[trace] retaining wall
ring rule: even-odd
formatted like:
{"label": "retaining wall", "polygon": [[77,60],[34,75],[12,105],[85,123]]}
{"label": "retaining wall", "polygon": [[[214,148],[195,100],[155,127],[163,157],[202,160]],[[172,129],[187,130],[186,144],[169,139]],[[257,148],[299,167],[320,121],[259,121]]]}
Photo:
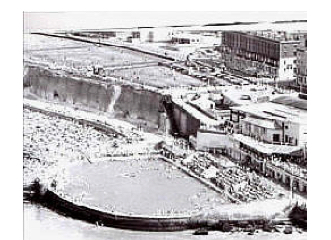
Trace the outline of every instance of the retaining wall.
{"label": "retaining wall", "polygon": [[168,218],[146,217],[132,216],[127,216],[108,213],[97,210],[92,209],[84,206],[80,206],[61,198],[57,195],[51,191],[47,190],[38,200],[45,206],[49,208],[73,218],[86,221],[95,224],[111,227],[126,229],[145,231],[178,231],[188,229],[196,228],[202,223],[189,217],[180,217],[176,218],[172,217]]}
{"label": "retaining wall", "polygon": [[258,217],[254,217],[250,219],[235,219],[218,220],[214,218],[208,218],[208,216],[199,215],[188,217],[157,217],[137,216],[133,216],[110,213],[97,210],[84,206],[80,206],[62,198],[50,190],[46,190],[42,191],[35,191],[39,193],[38,197],[35,196],[33,199],[48,208],[66,216],[103,226],[142,231],[179,231],[203,228],[211,230],[220,230],[225,231],[225,227],[230,228],[234,227],[245,228],[254,226],[256,228],[262,228],[267,224],[271,224],[269,219]]}
{"label": "retaining wall", "polygon": [[[139,124],[143,127],[155,129],[158,127],[159,121],[160,108],[163,108],[162,103],[163,95],[159,93],[149,90],[136,88],[128,85],[102,84],[95,81],[89,81],[68,75],[62,76],[46,68],[26,65],[25,68],[24,82],[25,90],[25,95],[31,93],[40,98],[55,102],[65,102],[71,105],[82,106],[86,108],[106,112],[108,112],[118,118],[126,120],[134,124]],[[167,115],[172,119],[171,128],[177,132],[180,136],[188,138],[191,135],[196,135],[197,131],[200,127],[200,122],[179,106],[170,101],[172,106],[171,109],[171,115],[167,110]]]}
{"label": "retaining wall", "polygon": [[65,102],[74,106],[82,106],[91,109],[106,112],[115,115],[116,118],[121,118],[133,123],[137,120],[144,123],[141,125],[156,128],[158,124],[158,113],[162,96],[161,94],[144,89],[138,89],[128,85],[116,85],[111,83],[105,84],[97,83],[97,81],[88,81],[72,76],[62,76],[48,69],[41,67],[25,65],[24,85],[25,89],[24,94],[27,95],[31,93],[40,98],[56,102]]}

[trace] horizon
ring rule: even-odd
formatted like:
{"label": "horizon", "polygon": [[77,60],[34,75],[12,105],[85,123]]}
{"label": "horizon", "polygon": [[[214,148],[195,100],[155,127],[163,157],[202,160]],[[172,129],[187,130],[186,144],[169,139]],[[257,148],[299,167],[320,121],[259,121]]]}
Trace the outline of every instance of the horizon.
{"label": "horizon", "polygon": [[[121,29],[159,27],[196,27],[208,25],[207,27],[220,29],[230,27],[239,26],[253,26],[257,24],[262,25],[270,24],[281,25],[283,21],[298,21],[300,22],[287,23],[296,25],[300,29],[306,29],[307,19],[307,12],[265,12],[23,12],[23,32],[26,33],[37,31],[58,31],[81,30],[114,29]],[[219,24],[223,26],[213,26]]]}

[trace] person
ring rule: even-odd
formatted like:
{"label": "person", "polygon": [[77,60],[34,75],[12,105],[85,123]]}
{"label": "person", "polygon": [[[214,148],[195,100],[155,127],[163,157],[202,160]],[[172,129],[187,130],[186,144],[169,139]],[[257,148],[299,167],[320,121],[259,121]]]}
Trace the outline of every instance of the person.
{"label": "person", "polygon": [[57,183],[55,179],[53,179],[50,186],[55,190],[56,190]]}

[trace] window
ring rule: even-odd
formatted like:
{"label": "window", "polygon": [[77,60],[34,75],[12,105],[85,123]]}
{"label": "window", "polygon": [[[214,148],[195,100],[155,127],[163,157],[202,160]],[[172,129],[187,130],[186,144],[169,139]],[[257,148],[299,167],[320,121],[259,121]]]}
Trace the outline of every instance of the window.
{"label": "window", "polygon": [[285,141],[286,143],[289,142],[289,139],[288,135],[285,135]]}
{"label": "window", "polygon": [[278,134],[273,134],[273,142],[280,142],[280,135]]}

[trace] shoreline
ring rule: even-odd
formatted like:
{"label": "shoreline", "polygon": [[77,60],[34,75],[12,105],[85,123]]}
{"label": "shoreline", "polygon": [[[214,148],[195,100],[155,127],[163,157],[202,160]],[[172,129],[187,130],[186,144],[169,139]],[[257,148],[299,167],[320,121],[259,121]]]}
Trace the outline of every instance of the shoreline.
{"label": "shoreline", "polygon": [[[247,228],[262,229],[263,229],[267,226],[271,227],[274,224],[272,219],[259,216],[242,219],[233,217],[232,219],[223,219],[217,220],[204,215],[184,216],[151,216],[127,215],[115,213],[111,213],[88,207],[76,204],[60,197],[55,193],[38,184],[38,186],[33,185],[32,188],[36,189],[35,194],[31,197],[31,201],[39,204],[62,215],[101,226],[141,231],[166,232],[180,231],[204,228],[208,230],[224,231],[226,232],[233,228],[240,228],[243,232]],[[287,224],[288,220],[284,218],[283,222],[278,222],[278,224]]]}
{"label": "shoreline", "polygon": [[[226,212],[220,212],[221,216],[217,218],[212,218],[211,215],[198,214],[189,216],[152,216],[128,215],[121,213],[112,213],[106,212],[86,206],[78,205],[77,204],[59,196],[54,192],[46,189],[43,195],[37,197],[39,203],[49,208],[60,212],[66,216],[71,216],[78,219],[84,220],[91,223],[103,225],[111,227],[115,227],[135,230],[150,231],[180,231],[190,229],[204,228],[221,229],[224,223],[231,224],[235,226],[244,225],[248,224],[253,221],[255,227],[255,221],[263,221],[263,224],[275,220],[274,218],[258,215],[246,215],[244,219],[243,216],[224,216]],[[193,175],[174,162],[162,156],[161,159],[179,168],[185,173],[215,190],[215,186],[208,182],[198,177]],[[55,112],[55,114],[58,114],[62,117],[76,118],[73,116],[66,116],[66,114]],[[52,109],[41,109],[47,112],[52,112]],[[109,125],[108,128],[112,128],[116,126]],[[225,194],[222,190],[220,194],[224,195]],[[93,122],[97,125],[101,122]],[[141,221],[148,221],[146,222],[141,223]],[[34,101],[27,101],[33,103]],[[287,218],[285,222],[289,221]],[[280,222],[284,222],[281,219]]]}

